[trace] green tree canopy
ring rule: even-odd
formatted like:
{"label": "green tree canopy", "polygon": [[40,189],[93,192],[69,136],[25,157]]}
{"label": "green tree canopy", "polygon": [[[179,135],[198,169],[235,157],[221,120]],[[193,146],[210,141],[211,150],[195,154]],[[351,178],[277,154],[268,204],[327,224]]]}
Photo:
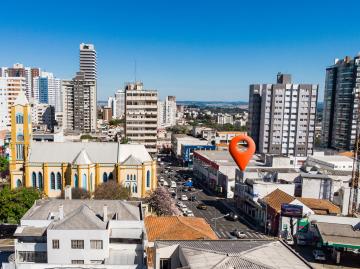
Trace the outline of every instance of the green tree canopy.
{"label": "green tree canopy", "polygon": [[7,158],[2,156],[0,156],[0,174],[4,174],[5,172],[7,175],[9,168],[9,162]]}
{"label": "green tree canopy", "polygon": [[36,189],[30,188],[20,188],[12,190],[6,187],[0,191],[0,222],[7,223],[18,223],[22,217],[34,203],[36,200],[41,198],[41,192]]}
{"label": "green tree canopy", "polygon": [[96,187],[96,189],[94,193],[94,199],[103,200],[108,200],[106,199],[113,200],[125,200],[129,199],[130,195],[130,190],[119,184],[114,180],[109,180],[111,181],[105,182]]}

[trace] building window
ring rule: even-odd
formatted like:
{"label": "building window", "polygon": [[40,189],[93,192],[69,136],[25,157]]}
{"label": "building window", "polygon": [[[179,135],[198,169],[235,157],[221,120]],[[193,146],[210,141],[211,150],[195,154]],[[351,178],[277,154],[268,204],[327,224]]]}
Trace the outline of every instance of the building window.
{"label": "building window", "polygon": [[130,175],[130,181],[134,180],[133,179],[133,175]]}
{"label": "building window", "polygon": [[71,248],[74,249],[84,249],[84,240],[71,240]]}
{"label": "building window", "polygon": [[113,180],[113,173],[111,172],[110,171],[108,179],[111,180]]}
{"label": "building window", "polygon": [[133,176],[133,181],[136,181],[136,175]]}
{"label": "building window", "polygon": [[22,186],[22,183],[20,179],[18,179],[16,183],[18,189],[19,188]]}
{"label": "building window", "polygon": [[93,264],[102,264],[103,262],[103,260],[90,260],[90,263]]}
{"label": "building window", "polygon": [[129,181],[129,175],[127,175],[127,181]]}
{"label": "building window", "polygon": [[146,187],[149,188],[150,188],[150,172],[148,169],[146,177]]}
{"label": "building window", "polygon": [[59,172],[57,172],[56,181],[56,186],[58,190],[61,190],[62,188],[62,180],[61,173]]}
{"label": "building window", "polygon": [[23,114],[21,113],[17,113],[16,116],[16,123],[19,124],[23,124]]}
{"label": "building window", "polygon": [[90,245],[91,249],[103,249],[103,241],[101,240],[90,240]]}
{"label": "building window", "polygon": [[55,175],[52,171],[50,177],[50,186],[51,190],[55,190]]}
{"label": "building window", "polygon": [[86,174],[83,174],[82,177],[82,188],[85,190],[87,190],[87,178]]}
{"label": "building window", "polygon": [[137,193],[137,185],[138,184],[134,183],[132,185],[132,191],[133,193]]}
{"label": "building window", "polygon": [[40,172],[38,172],[38,186],[41,191],[43,188],[43,182],[42,173]]}
{"label": "building window", "polygon": [[160,269],[171,269],[171,259],[160,258]]}
{"label": "building window", "polygon": [[37,183],[36,174],[34,171],[32,174],[32,184],[33,188],[36,188],[37,187]]}
{"label": "building window", "polygon": [[19,160],[23,160],[23,156],[24,156],[23,152],[24,150],[24,146],[21,144],[17,144],[16,147],[16,159]]}
{"label": "building window", "polygon": [[107,182],[108,179],[107,174],[105,171],[103,174],[103,182]]}
{"label": "building window", "polygon": [[78,176],[76,173],[74,176],[74,187],[77,188],[79,187],[79,183]]}
{"label": "building window", "polygon": [[84,260],[71,260],[71,264],[84,264]]}
{"label": "building window", "polygon": [[59,249],[59,240],[52,240],[52,248],[55,249]]}

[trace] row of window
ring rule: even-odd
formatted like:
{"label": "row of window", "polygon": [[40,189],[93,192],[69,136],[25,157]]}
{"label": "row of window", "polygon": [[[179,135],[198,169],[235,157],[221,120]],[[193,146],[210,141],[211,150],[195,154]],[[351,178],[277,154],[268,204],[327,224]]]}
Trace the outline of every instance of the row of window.
{"label": "row of window", "polygon": [[[71,240],[71,248],[74,249],[84,249],[84,240]],[[93,249],[103,249],[103,240],[90,240],[90,248]],[[60,249],[60,240],[56,239],[53,239],[52,242],[52,248],[55,249]]]}

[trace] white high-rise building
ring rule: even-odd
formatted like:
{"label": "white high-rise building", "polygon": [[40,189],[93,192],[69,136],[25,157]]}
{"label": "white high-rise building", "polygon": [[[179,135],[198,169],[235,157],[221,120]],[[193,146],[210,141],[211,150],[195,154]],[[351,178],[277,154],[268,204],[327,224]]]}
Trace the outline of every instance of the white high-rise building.
{"label": "white high-rise building", "polygon": [[83,72],[85,75],[85,79],[90,80],[96,80],[97,78],[97,71],[96,52],[95,48],[93,44],[87,44],[84,43],[80,44],[80,72]]}
{"label": "white high-rise building", "polygon": [[125,111],[125,91],[123,90],[119,90],[115,92],[114,97],[109,97],[108,100],[108,107],[111,107],[112,109],[112,114],[113,118],[118,118],[116,119],[122,118],[124,117]]}
{"label": "white high-rise building", "polygon": [[176,125],[176,115],[177,111],[176,98],[175,96],[167,96],[164,101],[158,101],[158,126],[161,127],[168,127]]}
{"label": "white high-rise building", "polygon": [[306,156],[313,154],[314,146],[315,121],[318,91],[318,85],[312,84],[292,84],[290,75],[279,73],[277,77],[277,84],[258,84],[250,85],[249,104],[249,118],[248,125],[249,133],[256,143],[257,149],[260,153],[266,153],[306,158]]}
{"label": "white high-rise building", "polygon": [[37,102],[41,103],[48,104],[54,107],[56,112],[61,112],[63,109],[62,100],[61,83],[60,79],[54,77],[53,73],[47,72],[41,72],[41,76],[33,78],[33,90],[34,98]]}
{"label": "white high-rise building", "polygon": [[158,109],[157,105],[158,99],[158,92],[155,90],[143,90],[143,82],[137,82],[133,83],[128,83],[125,87],[125,134],[130,143],[144,144],[149,153],[154,154],[157,150],[156,146],[157,142],[157,135]]}
{"label": "white high-rise building", "polygon": [[26,86],[24,77],[0,77],[0,130],[9,129],[11,122],[10,123],[11,113],[11,107],[13,106],[16,99],[21,90],[25,92]]}

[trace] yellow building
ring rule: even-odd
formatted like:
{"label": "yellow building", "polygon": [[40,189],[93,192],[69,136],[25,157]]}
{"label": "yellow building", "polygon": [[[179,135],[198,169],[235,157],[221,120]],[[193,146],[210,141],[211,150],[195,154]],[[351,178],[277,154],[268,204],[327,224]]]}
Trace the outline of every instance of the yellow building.
{"label": "yellow building", "polygon": [[74,188],[80,188],[93,192],[98,185],[109,180],[114,180],[131,190],[132,197],[145,197],[148,192],[156,188],[157,184],[156,169],[156,162],[151,157],[143,145],[133,144],[122,144],[111,142],[106,143],[94,142],[37,142],[32,140],[30,108],[24,93],[20,94],[11,110],[11,141],[10,145],[11,151],[10,168],[11,188],[22,187],[20,186],[40,188],[49,197],[59,197],[64,186],[70,185]]}

